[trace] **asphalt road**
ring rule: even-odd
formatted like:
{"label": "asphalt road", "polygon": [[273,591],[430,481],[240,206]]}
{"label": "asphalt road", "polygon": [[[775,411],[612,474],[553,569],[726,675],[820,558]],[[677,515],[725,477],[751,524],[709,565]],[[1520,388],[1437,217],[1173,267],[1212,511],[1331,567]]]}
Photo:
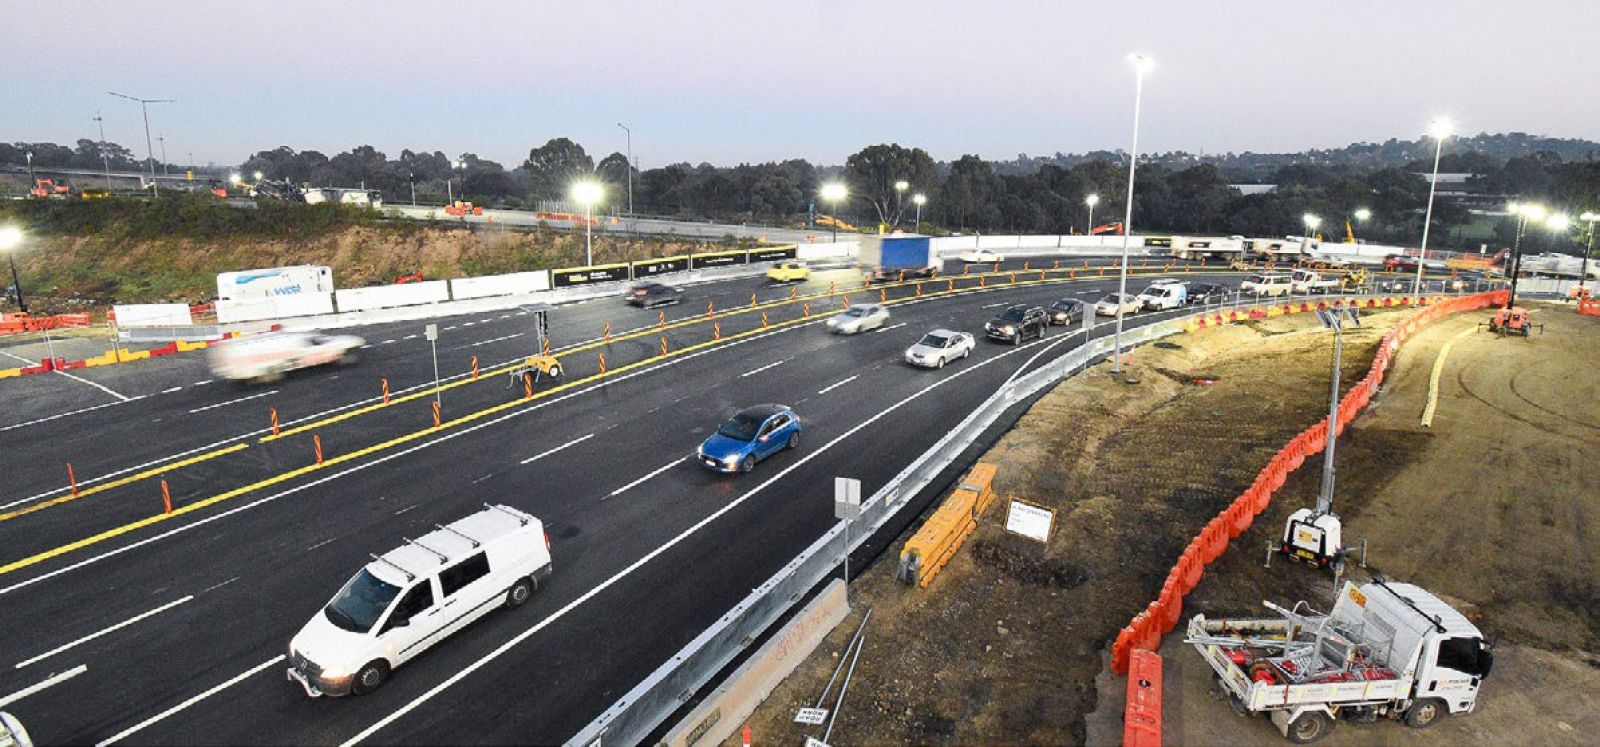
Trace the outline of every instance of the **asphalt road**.
{"label": "asphalt road", "polygon": [[[665,310],[669,356],[660,356],[660,332],[622,340],[625,331],[657,324],[657,314],[607,299],[559,308],[551,314],[552,337],[568,371],[560,382],[540,382],[531,400],[499,376],[470,381],[470,355],[486,370],[531,352],[527,317],[507,312],[441,320],[440,373],[461,383],[441,393],[444,426],[432,428],[432,357],[417,322],[358,329],[370,344],[357,366],[310,371],[260,389],[213,381],[198,353],[81,371],[83,382],[47,375],[0,382],[0,451],[8,460],[0,495],[0,626],[7,633],[0,665],[0,700],[80,665],[86,669],[2,707],[20,717],[41,743],[336,743],[358,737],[376,743],[554,743],[568,738],[832,524],[831,477],[852,475],[874,491],[964,417],[1041,347],[1073,334],[1056,352],[1078,345],[1084,333],[1054,328],[1046,341],[1014,347],[981,341],[973,357],[937,371],[914,370],[898,362],[902,349],[935,326],[974,332],[1004,304],[1096,297],[1113,288],[1114,277],[1045,283],[1000,275],[960,293],[914,298],[912,286],[893,288],[890,327],[849,339],[827,335],[820,319],[840,298],[782,303],[791,291],[748,278],[689,288],[685,303]],[[404,667],[378,692],[362,698],[310,700],[283,676],[288,639],[372,553],[471,512],[484,502],[506,502],[542,517],[552,533],[556,574],[527,607],[491,615]],[[805,424],[801,447],[766,460],[750,475],[722,476],[704,471],[689,457],[700,440],[737,407],[770,400],[793,405]],[[853,275],[818,273],[796,295],[845,289]],[[74,499],[65,485],[65,462],[73,462],[81,493]],[[269,439],[268,408],[277,408],[283,436]],[[174,514],[162,514],[161,480],[170,488]],[[322,442],[327,463],[315,465],[313,435]],[[604,353],[608,376],[587,382]],[[383,376],[396,402],[379,405]],[[762,307],[738,314],[754,292]],[[614,341],[595,341],[609,321]]]}

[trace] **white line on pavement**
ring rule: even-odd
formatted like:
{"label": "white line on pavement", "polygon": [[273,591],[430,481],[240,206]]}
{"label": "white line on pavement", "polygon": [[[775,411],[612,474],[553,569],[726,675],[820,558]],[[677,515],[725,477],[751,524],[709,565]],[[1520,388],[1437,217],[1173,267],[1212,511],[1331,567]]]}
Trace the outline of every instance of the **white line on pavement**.
{"label": "white line on pavement", "polygon": [[201,386],[213,383],[214,380],[204,380],[202,381],[196,382],[191,386]]}
{"label": "white line on pavement", "polygon": [[746,372],[740,375],[740,378],[748,377],[753,375],[773,368],[786,362],[787,359],[783,359],[757,368]]}
{"label": "white line on pavement", "polygon": [[542,458],[553,454],[587,440],[595,436],[591,433],[578,438],[556,447],[547,450],[529,458],[522,460],[520,463],[525,465]]}
{"label": "white line on pavement", "polygon": [[674,467],[686,461],[682,458],[679,458],[649,473],[642,477],[619,488],[611,492],[607,497],[614,497],[649,480]]}
{"label": "white line on pavement", "polygon": [[860,375],[853,375],[843,380],[830,385],[818,391],[817,394],[820,395],[825,394],[834,389],[849,383],[857,379]]}
{"label": "white line on pavement", "polygon": [[314,550],[318,548],[326,545],[335,541],[338,537],[331,537],[327,539],[317,543],[308,548],[307,547],[307,551]]}
{"label": "white line on pavement", "polygon": [[127,401],[133,401],[144,398],[145,395],[139,395],[124,401],[111,402],[61,413],[7,426],[0,427],[1,432],[33,425],[54,420],[72,415],[83,413],[123,404]]}
{"label": "white line on pavement", "polygon": [[484,345],[511,339],[522,336],[525,333],[515,333],[500,337],[488,339],[470,344],[468,347],[472,347]]}
{"label": "white line on pavement", "polygon": [[41,654],[17,663],[14,668],[19,669],[80,645],[116,631],[171,608],[192,600],[194,596],[188,595],[117,624],[88,635]]}
{"label": "white line on pavement", "polygon": [[1000,303],[995,303],[982,305],[977,308],[984,309],[994,308],[1006,305],[1005,302],[998,302]]}
{"label": "white line on pavement", "polygon": [[81,664],[73,668],[50,677],[40,682],[11,694],[0,698],[0,707],[4,707],[25,697],[48,688],[84,673],[87,669],[86,665]]}
{"label": "white line on pavement", "polygon": [[257,673],[286,659],[286,655],[281,654],[273,658],[177,705],[116,734],[109,738],[98,743],[96,747],[103,747],[117,742],[194,705],[199,702]]}
{"label": "white line on pavement", "polygon": [[21,356],[16,355],[7,351],[0,350],[0,355],[4,355],[24,363],[31,367],[33,366],[40,365],[38,361],[31,360]]}
{"label": "white line on pavement", "polygon": [[62,376],[99,389],[119,399],[120,401],[125,402],[133,400],[134,398],[116,392],[101,384],[61,371],[53,371]]}
{"label": "white line on pavement", "polygon": [[279,393],[279,390],[271,390],[269,391],[243,397],[219,403],[212,404],[189,410],[188,413],[192,414],[260,398]]}
{"label": "white line on pavement", "polygon": [[394,339],[388,339],[380,342],[380,345],[392,344],[397,341]]}
{"label": "white line on pavement", "polygon": [[420,335],[414,334],[409,334],[400,339],[405,340],[409,340],[417,338]]}
{"label": "white line on pavement", "polygon": [[161,394],[171,393],[179,391],[183,388],[181,385],[162,390]]}
{"label": "white line on pavement", "polygon": [[909,322],[901,322],[896,324],[881,328],[879,331],[888,331],[896,329],[907,326]]}

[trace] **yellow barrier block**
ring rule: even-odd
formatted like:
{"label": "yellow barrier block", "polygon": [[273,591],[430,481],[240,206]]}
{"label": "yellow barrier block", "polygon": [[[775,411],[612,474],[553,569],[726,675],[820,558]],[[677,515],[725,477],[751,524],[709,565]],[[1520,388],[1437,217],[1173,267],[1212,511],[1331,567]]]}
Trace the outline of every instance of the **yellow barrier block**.
{"label": "yellow barrier block", "polygon": [[118,362],[115,351],[108,351],[100,356],[85,359],[84,363],[86,367],[93,367],[113,364]]}
{"label": "yellow barrier block", "polygon": [[0,369],[0,379],[15,377],[19,377],[21,374],[21,368],[11,368],[9,369]]}
{"label": "yellow barrier block", "polygon": [[120,351],[116,351],[117,360],[120,362],[125,362],[150,358],[149,351]]}
{"label": "yellow barrier block", "polygon": [[208,348],[210,343],[207,341],[190,342],[179,340],[176,340],[177,348],[180,352],[186,352]]}
{"label": "yellow barrier block", "polygon": [[906,544],[902,551],[896,576],[901,581],[925,588],[954,555],[964,541],[976,528],[978,518],[993,501],[995,496],[992,485],[997,469],[993,464],[979,463],[959,482],[957,487]]}

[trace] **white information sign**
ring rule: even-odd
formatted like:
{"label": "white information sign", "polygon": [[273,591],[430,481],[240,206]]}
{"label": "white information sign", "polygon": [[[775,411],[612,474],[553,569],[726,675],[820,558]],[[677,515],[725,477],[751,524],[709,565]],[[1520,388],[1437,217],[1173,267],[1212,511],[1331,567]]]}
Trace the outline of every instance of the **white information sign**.
{"label": "white information sign", "polygon": [[1012,498],[1010,502],[1005,527],[1007,531],[1041,542],[1048,542],[1055,516],[1052,510]]}
{"label": "white information sign", "polygon": [[800,708],[793,720],[797,723],[813,725],[820,725],[824,723],[828,713],[828,709],[814,708]]}

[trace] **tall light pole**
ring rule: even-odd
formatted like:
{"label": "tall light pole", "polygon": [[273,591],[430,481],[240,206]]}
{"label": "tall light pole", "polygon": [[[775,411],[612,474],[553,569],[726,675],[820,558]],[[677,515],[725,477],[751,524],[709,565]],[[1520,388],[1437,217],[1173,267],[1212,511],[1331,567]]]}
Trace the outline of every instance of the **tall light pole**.
{"label": "tall light pole", "polygon": [[460,180],[462,184],[462,190],[461,199],[466,202],[465,183],[465,179],[467,164],[463,159],[453,162],[453,168],[460,173]]}
{"label": "tall light pole", "polygon": [[1518,220],[1511,255],[1507,263],[1510,279],[1509,292],[1505,308],[1511,308],[1514,304],[1520,270],[1521,253],[1520,246],[1529,219],[1542,223],[1548,213],[1542,205],[1531,203],[1511,203],[1507,208]]}
{"label": "tall light pole", "polygon": [[632,173],[634,168],[633,161],[633,153],[631,145],[631,129],[618,121],[617,126],[625,131],[627,144],[627,175],[626,180],[627,188],[628,213],[630,218],[633,216],[634,210],[632,186]]}
{"label": "tall light pole", "polygon": [[415,207],[417,203],[416,196],[414,176],[414,172],[408,172],[408,182],[410,190],[412,207]]}
{"label": "tall light pole", "polygon": [[29,187],[30,190],[38,187],[33,166],[33,153],[29,151],[25,153],[30,182]]}
{"label": "tall light pole", "polygon": [[896,208],[893,228],[898,228],[898,223],[900,218],[903,213],[903,207],[904,195],[910,186],[908,181],[904,180],[897,180],[893,186],[896,192]]}
{"label": "tall light pole", "polygon": [[1113,375],[1121,373],[1121,338],[1124,325],[1125,307],[1123,300],[1126,294],[1129,256],[1129,245],[1131,229],[1131,217],[1138,152],[1138,132],[1142,99],[1142,88],[1144,76],[1151,64],[1150,59],[1140,54],[1128,56],[1135,68],[1136,84],[1132,142],[1130,150],[1130,163],[1125,210],[1119,279],[1119,291],[1112,357]]}
{"label": "tall light pole", "polygon": [[[920,192],[913,195],[912,200],[915,206],[916,214],[916,224],[915,231],[920,233],[920,216],[923,206],[927,200],[926,196]],[[1591,235],[1592,233],[1592,223],[1591,225]]]}
{"label": "tall light pole", "polygon": [[573,199],[583,204],[585,209],[586,257],[586,266],[593,266],[592,249],[592,208],[603,196],[603,187],[599,182],[590,180],[576,182],[571,189],[571,195]]}
{"label": "tall light pole", "polygon": [[0,250],[6,253],[10,266],[15,294],[20,311],[24,313],[28,311],[14,260],[15,248],[19,246],[23,239],[23,232],[19,227],[9,225],[0,227]]}
{"label": "tall light pole", "polygon": [[1412,296],[1420,296],[1432,212],[1438,179],[1443,142],[1451,133],[1450,123],[1442,119],[1438,119],[1429,125],[1428,133],[1436,139],[1436,150],[1430,183],[1429,196],[1426,210],[1416,275]]}
{"label": "tall light pole", "polygon": [[1085,199],[1085,203],[1088,208],[1088,221],[1086,229],[1086,236],[1092,236],[1094,227],[1093,218],[1094,209],[1101,199],[1097,193],[1091,193]]}
{"label": "tall light pole", "polygon": [[164,136],[156,136],[160,146],[162,175],[165,176],[169,175],[169,165],[167,155],[165,151],[165,140]]}
{"label": "tall light pole", "polygon": [[144,99],[114,92],[107,92],[111,95],[140,103],[142,112],[147,143],[147,156],[150,166],[151,185],[154,195],[159,195],[159,188],[156,181],[153,144],[151,138],[148,116],[148,105],[154,103],[176,103],[176,100]]}
{"label": "tall light pole", "polygon": [[838,214],[840,205],[848,195],[848,188],[841,182],[831,182],[821,186],[820,195],[824,201],[832,204],[832,242],[837,243],[838,224],[839,220]]}
{"label": "tall light pole", "polygon": [[1313,214],[1307,213],[1302,216],[1302,220],[1306,230],[1306,236],[1303,241],[1302,248],[1302,260],[1310,256],[1310,242],[1321,222],[1321,218]]}
{"label": "tall light pole", "polygon": [[96,115],[93,119],[98,123],[100,138],[98,144],[98,149],[102,158],[105,175],[105,185],[107,190],[111,190],[111,180],[108,155],[106,152],[106,142],[104,133],[103,118],[98,110]]}
{"label": "tall light pole", "polygon": [[[1600,219],[1600,213],[1590,212],[1580,214],[1579,219],[1588,223],[1588,238],[1580,275],[1580,284],[1587,289],[1589,261],[1594,244],[1596,222]],[[1588,295],[1594,297],[1591,289]]]}

